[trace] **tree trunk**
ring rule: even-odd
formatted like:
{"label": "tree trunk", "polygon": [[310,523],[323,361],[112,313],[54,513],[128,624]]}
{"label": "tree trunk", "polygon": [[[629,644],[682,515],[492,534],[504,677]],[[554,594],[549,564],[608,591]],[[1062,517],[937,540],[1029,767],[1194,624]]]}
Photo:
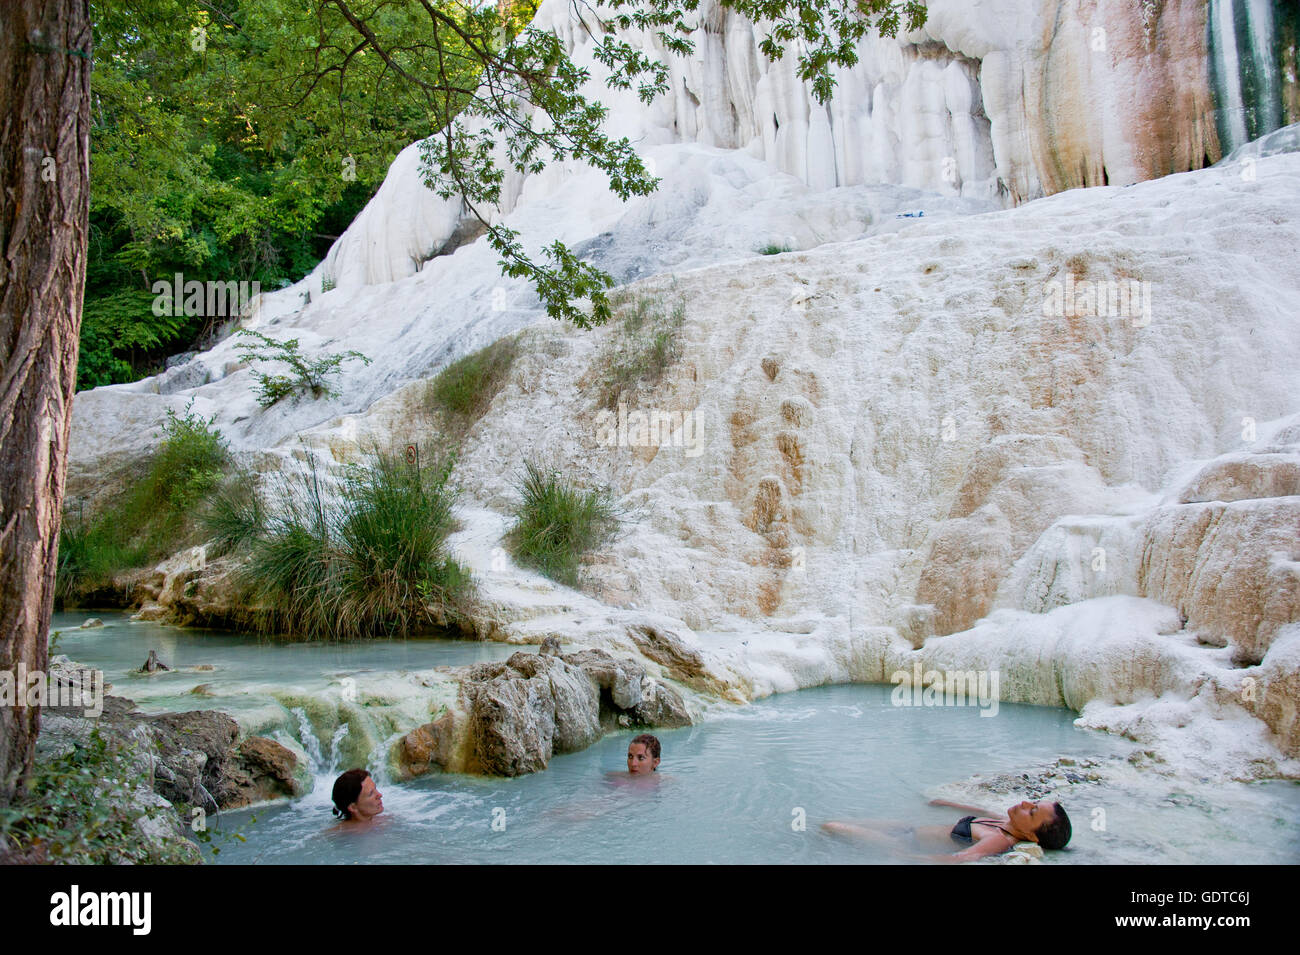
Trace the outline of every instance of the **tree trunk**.
{"label": "tree trunk", "polygon": [[[0,6],[0,669],[17,679],[19,667],[44,675],[48,662],[47,634],[52,605],[86,265],[89,198],[90,61],[92,36],[88,0],[5,0]],[[31,766],[39,724],[39,707],[0,704],[0,805],[6,804]],[[26,702],[29,680],[14,686],[18,705]]]}

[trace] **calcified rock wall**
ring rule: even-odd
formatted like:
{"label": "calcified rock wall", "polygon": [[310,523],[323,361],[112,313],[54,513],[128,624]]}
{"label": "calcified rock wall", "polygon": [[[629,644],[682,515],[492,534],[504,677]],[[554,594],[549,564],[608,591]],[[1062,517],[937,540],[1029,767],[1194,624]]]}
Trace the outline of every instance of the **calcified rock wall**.
{"label": "calcified rock wall", "polygon": [[[924,30],[895,39],[869,37],[861,43],[859,64],[839,74],[834,99],[820,106],[797,75],[795,55],[772,64],[758,51],[763,29],[708,0],[700,5],[693,57],[667,55],[651,36],[632,36],[671,68],[670,92],[648,107],[629,94],[604,88],[605,69],[591,57],[591,39],[574,17],[568,0],[547,0],[533,25],[557,33],[593,77],[591,91],[611,106],[610,129],[646,148],[685,141],[747,152],[818,190],[868,183],[891,183],[1011,204],[1081,186],[1127,184],[1214,163],[1233,146],[1296,119],[1300,92],[1295,69],[1295,14],[1280,0],[1162,0],[932,0]],[[398,156],[382,189],[331,251],[310,284],[319,291],[323,277],[344,285],[390,281],[411,274],[450,238],[465,210],[418,187],[419,148],[413,145]],[[554,168],[534,178],[508,174],[500,214],[554,190],[567,171]]]}
{"label": "calcified rock wall", "polygon": [[[553,460],[584,482],[610,481],[639,513],[634,528],[592,568],[594,591],[611,603],[678,617],[694,631],[733,632],[726,657],[751,693],[827,679],[878,679],[910,664],[909,652],[944,665],[1002,668],[1009,699],[1080,707],[1094,698],[1132,703],[1146,694],[1195,694],[1203,686],[1267,716],[1288,752],[1300,754],[1300,741],[1283,689],[1293,677],[1271,651],[1300,619],[1299,339],[1289,303],[1300,283],[1296,258],[1299,156],[1260,159],[1255,179],[1227,166],[1122,189],[1072,191],[1008,212],[931,225],[737,267],[701,269],[643,284],[640,292],[687,303],[684,358],[654,395],[635,399],[631,408],[695,414],[704,439],[694,457],[683,442],[604,440],[590,388],[608,330],[581,335],[548,331],[517,368],[518,380],[476,432],[458,472],[466,490],[494,509],[510,506],[512,461]],[[1121,313],[1109,303],[1120,281],[1140,283]],[[750,628],[782,635],[775,642],[738,646]]]}

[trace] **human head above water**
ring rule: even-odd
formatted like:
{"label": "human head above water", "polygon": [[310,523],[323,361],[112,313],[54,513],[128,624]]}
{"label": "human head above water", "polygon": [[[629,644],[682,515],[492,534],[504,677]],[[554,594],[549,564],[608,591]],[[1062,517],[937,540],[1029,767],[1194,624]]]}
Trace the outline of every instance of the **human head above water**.
{"label": "human head above water", "polygon": [[1072,834],[1072,825],[1063,807],[1059,802],[1053,803],[1054,815],[1049,821],[1040,825],[1037,834],[1039,843],[1043,848],[1053,850],[1063,849],[1068,843]]}
{"label": "human head above water", "polygon": [[656,771],[660,761],[661,748],[659,740],[655,736],[648,734],[641,734],[630,741],[627,754],[628,772],[634,774],[647,774]]}
{"label": "human head above water", "polygon": [[368,771],[359,768],[346,771],[336,779],[332,790],[333,814],[344,820],[368,820],[382,813],[383,809],[382,797]]}
{"label": "human head above water", "polygon": [[1009,821],[1022,832],[1032,833],[1036,842],[1044,849],[1055,850],[1064,848],[1068,843],[1072,834],[1072,825],[1061,803],[1043,801],[1037,803],[1026,801],[1011,807],[1008,811]]}

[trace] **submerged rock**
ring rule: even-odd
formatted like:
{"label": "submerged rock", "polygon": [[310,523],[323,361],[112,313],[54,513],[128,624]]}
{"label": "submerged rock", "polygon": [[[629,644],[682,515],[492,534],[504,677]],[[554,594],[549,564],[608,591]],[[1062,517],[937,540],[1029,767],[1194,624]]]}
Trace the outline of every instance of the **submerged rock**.
{"label": "submerged rock", "polygon": [[148,658],[140,668],[140,672],[149,673],[167,671],[171,669],[158,659],[156,650],[150,650]]}

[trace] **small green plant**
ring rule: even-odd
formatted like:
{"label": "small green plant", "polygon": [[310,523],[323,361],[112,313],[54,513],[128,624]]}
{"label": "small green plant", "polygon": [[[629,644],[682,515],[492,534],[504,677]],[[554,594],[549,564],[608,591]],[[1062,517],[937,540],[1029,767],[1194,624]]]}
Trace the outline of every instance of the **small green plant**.
{"label": "small green plant", "polygon": [[175,811],[169,807],[150,805],[137,799],[137,793],[149,788],[150,781],[132,748],[93,729],[67,752],[43,764],[39,763],[9,806],[0,807],[0,862],[26,862],[74,864],[171,863],[198,861],[193,845],[177,835],[170,845],[143,836],[141,824]]}
{"label": "small green plant", "polygon": [[492,401],[504,385],[517,354],[517,344],[513,338],[500,340],[476,352],[465,356],[450,364],[431,380],[428,387],[427,402],[430,409],[443,412],[448,419],[450,430],[463,432],[486,412]]}
{"label": "small green plant", "polygon": [[280,341],[250,329],[241,329],[237,334],[249,340],[238,343],[233,347],[243,352],[245,359],[251,363],[267,363],[278,362],[288,366],[292,374],[270,374],[253,367],[251,371],[258,384],[258,402],[265,409],[285,397],[302,392],[310,392],[314,398],[336,397],[338,393],[329,386],[328,379],[339,372],[340,367],[345,361],[358,360],[369,366],[370,358],[354,350],[328,355],[312,360],[301,354],[297,338]]}
{"label": "small green plant", "polygon": [[614,335],[599,358],[599,402],[603,407],[613,410],[621,398],[643,387],[653,388],[661,379],[665,371],[679,359],[681,354],[680,333],[685,314],[684,305],[679,302],[670,308],[652,298],[640,297],[633,300],[619,302]]}
{"label": "small green plant", "polygon": [[329,276],[322,276],[322,293],[326,293],[333,290],[337,287],[334,279]]}
{"label": "small green plant", "polygon": [[[450,457],[432,474],[397,456],[375,450],[366,464],[349,466],[336,475],[322,476],[315,467],[288,479],[279,507],[268,516],[266,530],[252,540],[250,561],[243,570],[243,585],[264,609],[261,624],[266,629],[298,635],[336,639],[404,635],[458,616],[461,603],[472,593],[471,573],[450,556],[445,543],[455,524],[452,514],[454,495],[448,484],[453,461]],[[325,477],[333,478],[338,493],[328,494]]]}
{"label": "small green plant", "polygon": [[792,247],[787,244],[783,244],[779,245],[774,243],[770,243],[760,247],[757,251],[763,255],[774,255],[787,253],[793,251]]}
{"label": "small green plant", "polygon": [[609,489],[584,490],[563,479],[557,472],[545,470],[532,462],[526,462],[524,475],[518,487],[520,501],[515,510],[515,521],[505,538],[507,546],[520,563],[537,569],[547,576],[570,586],[578,586],[580,564],[584,556],[610,539],[618,529],[621,515]]}
{"label": "small green plant", "polygon": [[162,427],[163,439],[153,462],[142,494],[151,504],[164,501],[171,513],[187,512],[207,496],[220,482],[229,457],[227,448],[219,430],[214,427],[215,416],[205,419],[192,412],[193,399],[180,416],[169,407]]}
{"label": "small green plant", "polygon": [[103,582],[121,570],[144,565],[183,544],[192,534],[199,507],[221,483],[229,462],[229,452],[220,431],[213,426],[214,419],[194,414],[192,400],[180,415],[168,408],[157,450],[136,469],[134,480],[93,516],[65,512],[60,536],[56,591],[62,600],[70,598],[77,589]]}

